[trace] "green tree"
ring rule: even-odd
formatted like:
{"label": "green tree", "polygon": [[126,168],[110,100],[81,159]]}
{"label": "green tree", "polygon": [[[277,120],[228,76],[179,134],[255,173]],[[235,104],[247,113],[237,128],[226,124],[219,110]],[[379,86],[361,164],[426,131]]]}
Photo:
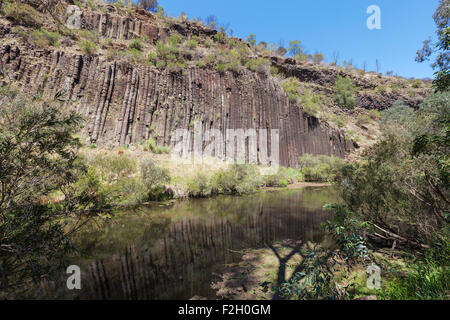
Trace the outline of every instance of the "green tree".
{"label": "green tree", "polygon": [[[73,136],[80,128],[81,118],[73,112],[65,111],[61,103],[35,100],[19,95],[7,86],[1,89],[2,105],[0,112],[0,282],[1,291],[8,297],[8,292],[17,292],[25,284],[32,280],[37,281],[62,266],[66,253],[72,249],[69,236],[73,229],[68,229],[60,219],[70,214],[76,217],[76,211],[90,206],[92,193],[87,190],[96,183],[92,178],[83,190],[69,187],[74,185],[78,179],[79,174],[86,172],[77,155],[79,140]],[[64,200],[52,201],[52,196],[59,193],[65,195]]]}
{"label": "green tree", "polygon": [[156,12],[156,11],[158,7],[158,1],[156,0],[138,0],[138,6],[142,8],[151,12]]}
{"label": "green tree", "polygon": [[401,243],[418,246],[430,245],[434,242],[448,244],[448,227],[450,207],[450,190],[449,186],[450,150],[450,92],[432,94],[420,106],[419,110],[411,114],[412,110],[398,107],[390,121],[384,125],[392,128],[384,130],[384,137],[366,153],[364,161],[347,165],[343,168],[339,179],[343,192],[343,197],[350,209],[375,225],[378,233],[397,240]]}
{"label": "green tree", "polygon": [[449,50],[450,44],[450,28],[448,24],[450,15],[450,0],[441,0],[440,3],[433,16],[438,30],[436,31],[438,39],[434,44],[431,39],[431,38],[424,41],[423,48],[417,51],[416,61],[420,63],[428,61],[433,54],[437,55],[437,59],[433,62],[432,67],[437,70],[435,74],[434,87],[439,91],[449,90],[450,84],[450,72],[449,68],[450,60],[450,54]]}
{"label": "green tree", "polygon": [[288,51],[290,55],[295,57],[295,56],[303,54],[303,50],[301,46],[301,41],[299,40],[289,41],[289,47]]}
{"label": "green tree", "polygon": [[255,45],[256,41],[256,36],[254,34],[250,34],[252,35],[249,35],[247,40],[250,45],[253,46]]}
{"label": "green tree", "polygon": [[355,100],[354,93],[355,87],[351,79],[338,76],[335,82],[334,87],[334,96],[336,101],[340,107],[352,109],[355,105],[356,101]]}

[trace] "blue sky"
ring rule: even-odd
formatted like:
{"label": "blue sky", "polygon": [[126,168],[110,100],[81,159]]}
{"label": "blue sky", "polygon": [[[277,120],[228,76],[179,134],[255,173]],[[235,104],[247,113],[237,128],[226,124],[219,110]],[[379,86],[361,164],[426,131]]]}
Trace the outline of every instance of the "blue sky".
{"label": "blue sky", "polygon": [[[304,47],[311,54],[317,51],[324,53],[326,61],[330,61],[334,51],[339,52],[340,61],[353,59],[353,63],[361,68],[366,61],[368,70],[375,70],[375,60],[380,60],[381,72],[392,70],[396,74],[405,77],[425,78],[434,76],[430,61],[419,64],[414,61],[416,51],[422,46],[423,40],[435,35],[436,28],[432,16],[438,5],[439,0],[281,0],[275,1],[257,0],[158,0],[168,15],[177,17],[182,11],[186,13],[190,19],[196,17],[206,18],[210,14],[216,15],[222,24],[229,24],[235,36],[246,39],[250,34],[255,34],[258,41],[277,42],[282,39],[287,47],[290,40],[301,40]],[[381,10],[381,30],[369,30],[365,24],[369,15],[365,12],[370,5],[378,5]]]}

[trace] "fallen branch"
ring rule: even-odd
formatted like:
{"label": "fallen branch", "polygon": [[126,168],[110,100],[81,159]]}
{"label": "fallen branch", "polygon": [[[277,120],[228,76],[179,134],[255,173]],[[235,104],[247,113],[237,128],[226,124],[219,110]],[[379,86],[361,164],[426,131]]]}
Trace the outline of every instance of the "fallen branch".
{"label": "fallen branch", "polygon": [[[371,235],[374,237],[380,238],[384,240],[392,241],[399,244],[401,243],[405,243],[411,246],[419,247],[422,248],[427,249],[430,247],[427,245],[423,244],[416,241],[407,239],[392,232],[384,229],[374,224],[374,227],[383,233],[384,235],[381,234],[376,232]],[[395,246],[392,247],[395,248]]]}

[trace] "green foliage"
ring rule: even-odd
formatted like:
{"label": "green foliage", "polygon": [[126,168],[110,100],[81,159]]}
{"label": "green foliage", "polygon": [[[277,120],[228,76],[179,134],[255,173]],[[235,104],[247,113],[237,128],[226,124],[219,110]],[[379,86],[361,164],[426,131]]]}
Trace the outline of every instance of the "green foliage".
{"label": "green foliage", "polygon": [[334,215],[332,221],[328,221],[325,225],[324,228],[332,237],[342,253],[344,258],[347,263],[351,263],[353,264],[363,262],[368,262],[370,259],[366,236],[365,236],[370,228],[370,224],[362,221],[351,211],[344,205],[338,205],[334,204],[325,206],[329,210],[333,211]]}
{"label": "green foliage", "polygon": [[183,37],[178,33],[174,33],[168,38],[168,42],[169,46],[176,47],[178,47],[181,43],[183,39]]}
{"label": "green foliage", "polygon": [[165,154],[169,153],[169,148],[165,146],[159,146],[157,145],[155,140],[151,138],[148,141],[148,146],[151,151],[152,152],[156,154],[161,154],[165,153]]}
{"label": "green foliage", "polygon": [[223,169],[216,173],[213,178],[214,182],[218,189],[219,193],[226,194],[239,194],[239,195],[252,193],[255,192],[258,187],[262,185],[261,179],[256,167],[252,165],[242,164],[233,164],[227,169]]}
{"label": "green foliage", "polygon": [[437,27],[436,33],[438,37],[437,42],[433,44],[430,38],[424,41],[423,48],[417,51],[416,61],[421,63],[430,59],[435,54],[436,59],[432,66],[434,69],[438,69],[435,74],[435,78],[433,82],[433,85],[436,91],[443,92],[449,89],[450,85],[450,75],[449,66],[450,60],[448,52],[450,45],[450,28],[448,24],[448,21],[450,17],[450,12],[448,9],[448,0],[441,0],[440,3],[433,16]]}
{"label": "green foliage", "polygon": [[418,88],[422,87],[423,82],[420,80],[413,80],[411,84],[412,87],[414,88]]}
{"label": "green foliage", "polygon": [[335,82],[334,87],[334,92],[335,92],[334,96],[336,101],[340,107],[344,108],[353,109],[355,105],[355,100],[354,93],[355,87],[351,79],[338,76]]}
{"label": "green foliage", "polygon": [[5,17],[17,24],[22,25],[27,27],[38,28],[42,26],[42,22],[39,16],[39,14],[34,8],[27,4],[23,3],[12,2],[10,3],[6,3],[6,5],[2,6],[2,11]]}
{"label": "green foliage", "polygon": [[[146,60],[142,52],[136,49],[121,50],[113,49],[109,49],[106,54],[107,61],[111,61],[124,60],[132,64],[141,64],[147,62],[151,64],[153,64],[151,59],[149,58]],[[149,56],[150,58],[150,53]]]}
{"label": "green foliage", "polygon": [[299,169],[280,167],[276,174],[263,176],[264,184],[267,187],[286,187],[287,185],[296,183],[304,181],[305,178],[303,173]]}
{"label": "green foliage", "polygon": [[211,182],[207,175],[203,173],[198,173],[196,176],[188,181],[187,186],[188,192],[190,197],[199,198],[211,196],[214,190],[211,184]]}
{"label": "green foliage", "polygon": [[314,116],[318,115],[317,114],[320,109],[320,105],[322,105],[322,101],[319,96],[317,96],[314,92],[307,90],[300,98],[300,103],[303,108],[303,111],[309,115]]}
{"label": "green foliage", "polygon": [[450,93],[433,94],[424,101],[416,112],[398,103],[392,108],[383,113],[382,118],[385,128],[385,135],[366,155],[366,160],[344,166],[339,175],[339,179],[343,192],[343,198],[352,210],[382,228],[392,230],[413,244],[427,244],[435,237],[446,240],[445,232],[448,222],[449,205],[447,200],[449,196],[449,153]]}
{"label": "green foliage", "polygon": [[98,49],[98,46],[93,42],[89,40],[85,39],[78,41],[78,45],[83,52],[84,53],[88,55],[92,55],[96,53]]}
{"label": "green foliage", "polygon": [[154,13],[157,12],[159,7],[158,2],[157,0],[138,0],[137,5],[142,8],[149,11]]}
{"label": "green foliage", "polygon": [[180,49],[180,45],[183,39],[181,35],[177,33],[173,33],[169,38],[167,44],[159,40],[156,44],[156,54],[157,58],[156,62],[156,66],[161,69],[166,67],[171,72],[177,73],[180,72],[186,68],[186,62]]}
{"label": "green foliage", "polygon": [[[399,300],[447,300],[450,287],[450,271],[448,267],[448,247],[447,250],[447,261],[438,261],[427,251],[424,261],[412,265],[414,270],[406,275],[396,275],[394,279],[387,282],[380,295],[379,295],[381,299]],[[443,255],[441,251],[439,255]]]}
{"label": "green foliage", "polygon": [[41,277],[54,271],[64,263],[63,256],[72,249],[66,228],[59,219],[66,217],[70,208],[80,208],[86,204],[67,198],[61,201],[57,208],[51,205],[48,199],[53,193],[65,191],[74,183],[76,171],[82,170],[77,163],[77,150],[80,142],[73,136],[79,129],[81,118],[73,112],[66,111],[61,104],[49,101],[37,102],[26,96],[18,95],[16,90],[6,86],[0,89],[3,102],[0,111],[0,265],[2,277],[0,288],[6,294],[20,290],[30,281],[38,281]]}
{"label": "green foliage", "polygon": [[195,39],[190,39],[185,42],[185,46],[190,49],[193,50],[195,50],[198,46],[198,41],[194,40]]}
{"label": "green foliage", "polygon": [[49,46],[57,46],[60,38],[62,36],[57,32],[52,32],[47,30],[43,28],[39,29],[41,30],[36,30],[32,32],[32,37],[35,44],[43,48],[45,48]]}
{"label": "green foliage", "polygon": [[376,121],[380,120],[381,116],[381,113],[377,110],[374,109],[370,110],[368,114],[371,119],[375,121]]}
{"label": "green foliage", "polygon": [[143,47],[142,42],[142,40],[138,38],[135,38],[131,40],[129,46],[130,49],[141,51]]}
{"label": "green foliage", "polygon": [[372,122],[372,121],[371,117],[367,114],[359,114],[357,117],[356,121],[356,125],[360,127],[362,127]]}
{"label": "green foliage", "polygon": [[355,265],[363,263],[368,263],[370,260],[369,251],[366,243],[365,234],[368,228],[368,224],[359,220],[347,207],[340,205],[327,205],[326,207],[334,212],[333,220],[324,225],[324,229],[331,235],[335,242],[336,247],[332,249],[323,248],[318,246],[310,247],[300,251],[303,259],[300,265],[296,267],[295,272],[291,279],[281,285],[278,289],[281,296],[287,299],[310,300],[342,300],[353,297],[349,292],[348,288],[356,284],[347,279],[340,281],[336,275],[344,269],[347,271],[347,276]]}
{"label": "green foliage", "polygon": [[170,176],[168,170],[163,168],[158,167],[154,161],[150,159],[143,159],[140,164],[140,169],[143,182],[147,189],[150,193],[154,192],[158,190],[165,184],[170,183]]}
{"label": "green foliage", "polygon": [[256,36],[253,34],[252,34],[248,36],[247,42],[252,46],[254,46],[256,43]]}
{"label": "green foliage", "polygon": [[301,41],[299,40],[289,41],[289,47],[288,51],[290,55],[295,57],[296,56],[301,55],[303,54],[303,50],[301,45]]}
{"label": "green foliage", "polygon": [[223,43],[225,42],[226,38],[226,33],[224,31],[220,31],[216,33],[213,38],[216,42]]}
{"label": "green foliage", "polygon": [[308,154],[299,157],[299,168],[305,176],[306,181],[311,182],[331,182],[335,180],[336,175],[340,168],[344,165],[344,161],[342,159],[335,157],[331,157],[323,155],[315,156]]}
{"label": "green foliage", "polygon": [[298,96],[298,88],[300,84],[299,80],[295,77],[291,77],[286,79],[281,82],[281,85],[288,97],[288,98],[292,103],[297,102]]}
{"label": "green foliage", "polygon": [[221,63],[219,63],[218,65],[217,63],[216,69],[219,73],[223,73],[227,70],[227,66],[225,64]]}
{"label": "green foliage", "polygon": [[256,59],[251,59],[246,63],[246,67],[250,70],[254,72],[266,73],[269,72],[271,64],[269,60],[262,58],[258,58]]}
{"label": "green foliage", "polygon": [[440,92],[444,92],[450,88],[450,69],[445,69],[447,70],[442,70],[435,73],[435,78],[433,81],[433,85],[436,91]]}

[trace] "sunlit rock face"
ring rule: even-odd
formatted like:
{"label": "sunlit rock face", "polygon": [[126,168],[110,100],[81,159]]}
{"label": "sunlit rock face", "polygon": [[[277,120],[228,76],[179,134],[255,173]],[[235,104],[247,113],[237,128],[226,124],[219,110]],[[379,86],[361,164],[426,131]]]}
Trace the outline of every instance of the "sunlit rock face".
{"label": "sunlit rock face", "polygon": [[[226,138],[226,129],[279,130],[279,164],[285,166],[297,166],[299,156],[305,154],[322,154],[343,157],[355,148],[354,144],[339,130],[303,112],[302,107],[295,103],[290,102],[280,84],[280,80],[267,72],[252,72],[246,69],[236,73],[230,71],[219,73],[213,68],[189,68],[176,72],[162,71],[147,65],[131,64],[125,61],[107,61],[103,51],[93,55],[83,55],[63,44],[59,47],[50,47],[45,49],[29,46],[25,48],[11,44],[0,45],[0,58],[11,79],[17,82],[24,93],[31,94],[42,93],[51,97],[56,97],[67,105],[79,111],[85,119],[84,132],[87,142],[103,146],[113,146],[137,143],[153,137],[157,143],[172,146],[171,136],[178,129],[192,130],[194,123],[200,123],[203,130],[219,129]],[[107,5],[102,12],[87,11],[76,6],[69,6],[67,25],[71,28],[90,30],[110,39],[128,40],[139,36],[153,43],[166,39],[170,33],[177,32],[185,37],[197,36],[211,39],[217,31],[200,26],[187,21],[166,26],[157,23],[155,16],[144,10],[136,10],[133,16],[121,16],[116,14],[113,6]],[[319,68],[306,64],[297,64],[291,59],[268,57],[271,61],[286,77],[295,76],[301,81],[315,84],[330,91],[336,77],[342,72],[336,69]],[[400,97],[391,95],[356,95],[357,107],[384,109]],[[374,85],[363,78],[353,80],[358,87],[371,89]],[[423,95],[416,98],[401,97],[409,104],[415,106],[423,100]],[[5,37],[12,31],[8,25],[0,25],[0,35]],[[258,153],[265,147],[258,145]],[[6,81],[0,78],[0,85]]]}
{"label": "sunlit rock face", "polygon": [[307,153],[343,156],[353,148],[352,143],[344,137],[342,133],[303,113],[302,109],[288,100],[277,79],[264,74],[253,73],[249,71],[236,75],[230,72],[220,74],[212,70],[198,69],[190,69],[178,74],[157,71],[149,67],[107,62],[99,56],[87,56],[48,51],[32,52],[40,63],[23,59],[19,49],[7,46],[0,49],[0,53],[7,62],[9,68],[15,70],[15,77],[23,85],[22,90],[31,93],[42,91],[49,95],[54,95],[80,112],[86,120],[83,130],[90,142],[102,146],[112,146],[136,143],[154,136],[159,144],[171,145],[171,136],[176,129],[192,129],[194,121],[201,122],[203,129],[219,129],[225,133],[226,129],[279,129],[280,164],[286,166],[295,166],[300,155]]}

